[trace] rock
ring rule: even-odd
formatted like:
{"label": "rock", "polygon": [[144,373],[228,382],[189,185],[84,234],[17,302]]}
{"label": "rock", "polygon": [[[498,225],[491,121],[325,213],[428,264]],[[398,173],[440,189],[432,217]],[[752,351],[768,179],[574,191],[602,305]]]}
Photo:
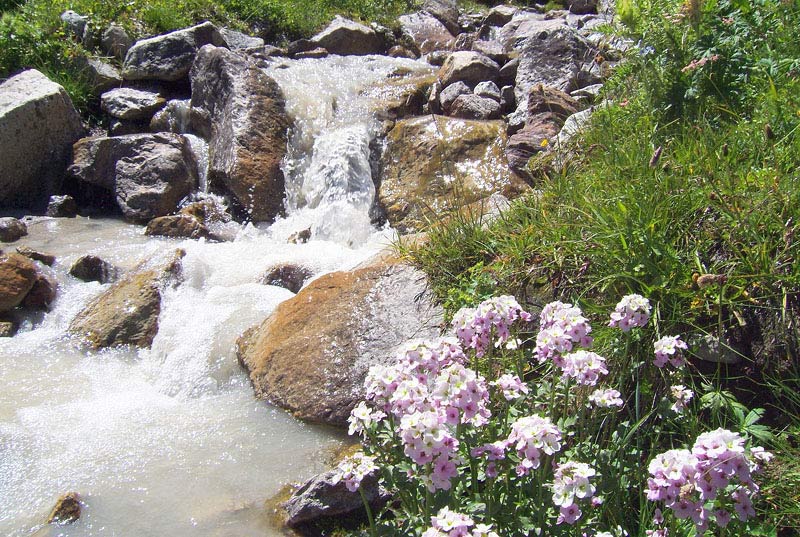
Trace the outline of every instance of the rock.
{"label": "rock", "polygon": [[158,93],[130,88],[118,88],[107,92],[101,96],[101,109],[111,116],[119,119],[131,121],[138,120],[150,120],[154,113],[164,107],[166,100]]}
{"label": "rock", "polygon": [[262,284],[282,287],[289,290],[294,293],[298,293],[308,279],[313,276],[312,271],[305,267],[297,265],[283,265],[274,268],[267,272],[262,279]]}
{"label": "rock", "polygon": [[308,228],[294,233],[288,237],[287,242],[293,244],[305,244],[310,240],[311,236],[311,228]]}
{"label": "rock", "polygon": [[116,283],[87,305],[72,321],[68,330],[71,334],[82,338],[90,346],[95,349],[121,345],[130,345],[140,347],[149,347],[158,330],[158,318],[161,308],[161,292],[180,273],[181,259],[186,253],[182,250],[178,250],[166,259],[154,259],[143,263],[124,278]]}
{"label": "rock", "polygon": [[22,307],[47,311],[52,303],[56,298],[57,284],[55,280],[44,274],[38,272],[34,285],[22,301]]}
{"label": "rock", "polygon": [[82,39],[88,23],[89,17],[79,14],[71,9],[63,12],[60,16],[61,21],[66,25],[67,30],[79,39]]}
{"label": "rock", "polygon": [[72,218],[77,216],[78,208],[75,200],[72,196],[66,195],[61,196],[51,196],[48,202],[46,213],[47,217],[60,218],[58,217]]}
{"label": "rock", "polygon": [[53,82],[37,70],[27,70],[0,84],[0,205],[25,208],[44,203],[48,195],[60,187],[65,169],[70,160],[73,143],[84,133],[80,118],[64,88]]}
{"label": "rock", "polygon": [[584,100],[590,103],[594,103],[598,98],[603,87],[603,84],[598,83],[570,92],[570,96],[578,100]]}
{"label": "rock", "polygon": [[425,12],[430,14],[443,24],[452,35],[457,35],[462,31],[459,22],[459,11],[456,0],[425,0],[422,9]]}
{"label": "rock", "polygon": [[482,54],[488,57],[499,65],[504,65],[509,60],[509,56],[502,44],[494,40],[484,40],[480,39],[474,41],[471,46],[471,50]]}
{"label": "rock", "polygon": [[451,52],[444,50],[436,50],[428,53],[425,59],[430,65],[437,66],[441,67],[449,56],[450,56]]}
{"label": "rock", "polygon": [[82,61],[83,65],[82,69],[90,81],[93,93],[96,95],[118,86],[122,83],[122,79],[118,70],[111,65],[98,59],[92,58],[86,58]]}
{"label": "rock", "polygon": [[209,141],[209,161],[208,181],[211,188],[231,193],[239,207],[253,221],[270,221],[283,210],[284,180],[281,164],[287,145],[287,133],[290,121],[285,109],[285,100],[277,83],[243,57],[225,49],[208,46],[201,49],[192,71],[192,127]]}
{"label": "rock", "polygon": [[290,42],[287,48],[287,54],[292,57],[296,56],[297,54],[309,51],[317,48],[317,44],[313,42],[309,39],[300,39]]}
{"label": "rock", "polygon": [[597,13],[597,0],[568,0],[567,4],[570,12],[574,14],[580,14]]}
{"label": "rock", "polygon": [[468,95],[472,93],[472,91],[466,83],[459,81],[445,87],[439,94],[439,103],[443,111],[447,114],[449,114],[453,102],[461,95]]}
{"label": "rock", "polygon": [[8,311],[19,305],[34,286],[38,274],[35,266],[31,260],[26,257],[16,253],[0,255],[0,312]]}
{"label": "rock", "polygon": [[203,238],[217,240],[213,233],[199,220],[194,216],[187,214],[174,215],[158,217],[148,222],[145,231],[145,235],[152,236],[164,236],[168,237],[198,239]]}
{"label": "rock", "polygon": [[151,132],[165,132],[182,133],[189,132],[191,121],[191,101],[188,99],[174,99],[166,102],[166,105],[154,114],[150,122],[149,127]]}
{"label": "rock", "polygon": [[368,100],[368,106],[373,110],[378,118],[391,120],[414,115],[420,115],[431,87],[436,81],[436,75],[432,72],[416,72],[390,78],[364,90],[361,95]]}
{"label": "rock", "polygon": [[185,78],[189,73],[196,56],[201,47],[208,44],[212,44],[216,46],[224,46],[224,39],[216,27],[210,21],[198,25],[136,42],[128,51],[124,61],[122,75],[125,80],[154,80],[175,81]]}
{"label": "rock", "polygon": [[103,51],[121,61],[125,59],[127,52],[133,44],[133,40],[122,26],[112,22],[103,33],[101,39],[101,44]]}
{"label": "rock", "polygon": [[510,60],[501,67],[499,75],[499,80],[502,85],[508,85],[512,86],[515,84],[516,76],[519,64],[519,58],[515,58]]}
{"label": "rock", "polygon": [[506,113],[515,109],[516,105],[516,99],[514,90],[514,86],[505,86],[500,90],[501,96],[501,100],[500,100],[502,112]]}
{"label": "rock", "polygon": [[396,45],[389,49],[387,54],[389,57],[400,58],[417,59],[419,55],[412,51],[407,48],[400,45]]}
{"label": "rock", "polygon": [[438,213],[485,198],[498,191],[511,199],[527,188],[521,180],[511,177],[504,155],[505,127],[502,121],[474,121],[438,116],[426,116],[398,121],[387,137],[387,146],[381,161],[383,179],[379,191],[379,202],[385,209],[389,221],[396,230],[407,233],[423,229],[431,211]]}
{"label": "rock", "polygon": [[227,212],[225,207],[213,198],[207,198],[190,203],[180,209],[179,214],[190,215],[197,219],[201,223],[206,225],[231,222],[232,216]]}
{"label": "rock", "polygon": [[48,524],[64,525],[71,524],[78,520],[81,515],[81,504],[79,495],[74,492],[69,492],[59,497],[55,505],[47,519]]}
{"label": "rock", "polygon": [[137,134],[115,137],[84,138],[74,145],[74,161],[68,170],[71,176],[82,182],[100,187],[112,193],[124,216],[130,221],[143,223],[157,217],[173,213],[181,200],[193,191],[197,184],[197,167],[190,145],[183,136],[171,133]]}
{"label": "rock", "polygon": [[444,87],[458,81],[462,81],[471,86],[484,81],[497,81],[499,76],[499,67],[496,62],[482,54],[470,51],[456,51],[450,55],[441,68],[439,72],[439,79]]}
{"label": "rock", "polygon": [[250,36],[238,31],[223,27],[218,29],[226,46],[231,50],[236,50],[253,49],[262,47],[266,44],[262,38]]}
{"label": "rock", "polygon": [[32,260],[38,261],[48,266],[52,266],[56,262],[56,257],[53,255],[37,251],[25,246],[21,246],[16,248],[17,253],[26,257]]}
{"label": "rock", "polygon": [[0,241],[8,243],[10,242],[14,242],[20,238],[27,235],[27,227],[25,223],[13,217],[2,217],[0,220]]}
{"label": "rock", "polygon": [[454,47],[453,47],[455,51],[467,51],[472,50],[472,47],[476,40],[478,39],[477,32],[473,33],[463,33],[458,36],[455,41]]}
{"label": "rock", "polygon": [[92,255],[84,255],[77,259],[70,268],[69,274],[83,281],[88,282],[95,281],[104,284],[116,280],[119,271],[116,267],[99,257]]}
{"label": "rock", "polygon": [[421,12],[401,16],[398,18],[401,34],[408,40],[414,44],[421,54],[427,54],[439,51],[446,51],[453,50],[455,42],[455,38],[439,20],[427,13]]}
{"label": "rock", "polygon": [[474,94],[468,95],[461,95],[454,100],[450,107],[450,116],[465,119],[483,120],[499,119],[501,115],[501,109],[499,101],[491,98],[482,97]]}
{"label": "rock", "polygon": [[272,315],[259,326],[250,329],[237,341],[237,354],[240,362],[248,371],[257,396],[288,410],[300,419],[339,426],[344,426],[351,410],[364,395],[363,382],[370,365],[390,363],[397,347],[412,337],[432,337],[438,334],[436,326],[441,320],[441,313],[426,297],[419,300],[426,288],[423,274],[409,266],[384,257],[353,271],[327,274],[311,282],[294,297],[280,304]]}
{"label": "rock", "polygon": [[478,96],[487,98],[495,100],[500,103],[501,97],[501,91],[495,83],[490,81],[485,81],[487,82],[482,82],[476,85],[473,93]]}
{"label": "rock", "polygon": [[495,27],[503,26],[512,20],[513,16],[519,11],[515,7],[506,5],[498,5],[491,9],[484,20],[484,24],[490,26],[497,26]]}
{"label": "rock", "polygon": [[13,322],[9,321],[0,321],[0,337],[12,337],[15,335],[17,328]]}
{"label": "rock", "polygon": [[325,48],[330,54],[345,55],[357,55],[380,54],[385,51],[385,45],[382,38],[374,29],[337,15],[326,29],[310,39],[315,46]]}
{"label": "rock", "polygon": [[329,52],[326,48],[318,47],[311,50],[296,53],[293,57],[296,59],[305,59],[303,58],[320,59],[329,56]]}
{"label": "rock", "polygon": [[573,114],[566,119],[557,137],[557,145],[562,147],[568,144],[574,137],[577,134],[585,128],[586,128],[594,111],[592,108],[590,108]]}
{"label": "rock", "polygon": [[530,119],[536,119],[544,114],[554,114],[553,120],[558,123],[559,129],[567,117],[577,112],[579,108],[579,103],[569,95],[564,92],[557,89],[539,85],[531,90],[527,100],[528,104],[528,108],[527,112]]}
{"label": "rock", "polygon": [[[292,528],[315,523],[334,517],[338,519],[363,513],[364,509],[361,493],[347,491],[344,481],[335,479],[337,471],[334,469],[311,478],[298,489],[282,506],[286,514],[285,524]],[[364,478],[359,487],[370,504],[379,504],[382,498],[376,474],[372,474]]]}
{"label": "rock", "polygon": [[149,123],[146,121],[130,121],[115,119],[113,117],[109,124],[109,135],[113,137],[117,137],[135,134],[144,134],[149,132]]}

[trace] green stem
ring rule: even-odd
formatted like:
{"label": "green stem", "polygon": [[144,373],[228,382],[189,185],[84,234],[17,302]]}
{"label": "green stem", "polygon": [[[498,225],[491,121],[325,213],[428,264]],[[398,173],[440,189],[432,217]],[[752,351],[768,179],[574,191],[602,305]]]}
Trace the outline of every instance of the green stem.
{"label": "green stem", "polygon": [[358,490],[362,500],[367,516],[369,522],[370,532],[371,537],[377,537],[378,535],[375,524],[372,512],[368,501],[365,494],[364,495],[363,489],[359,486]]}

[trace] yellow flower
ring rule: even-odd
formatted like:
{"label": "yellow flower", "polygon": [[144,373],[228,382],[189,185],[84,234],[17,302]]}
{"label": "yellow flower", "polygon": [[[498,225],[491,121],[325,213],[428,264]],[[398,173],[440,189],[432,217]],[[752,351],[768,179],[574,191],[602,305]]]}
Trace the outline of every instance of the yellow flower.
{"label": "yellow flower", "polygon": [[546,138],[541,141],[540,146],[543,147],[543,148],[548,146],[549,144],[548,138],[547,140]]}

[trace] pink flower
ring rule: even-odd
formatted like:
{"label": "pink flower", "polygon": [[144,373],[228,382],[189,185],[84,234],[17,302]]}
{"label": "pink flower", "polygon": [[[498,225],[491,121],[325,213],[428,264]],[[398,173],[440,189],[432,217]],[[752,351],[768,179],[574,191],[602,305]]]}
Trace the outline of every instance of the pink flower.
{"label": "pink flower", "polygon": [[627,332],[632,328],[645,326],[649,320],[651,308],[649,300],[637,294],[631,294],[623,297],[611,314],[611,320],[608,326],[620,328],[623,332]]}
{"label": "pink flower", "polygon": [[582,513],[580,509],[575,503],[569,505],[560,507],[560,513],[557,519],[557,524],[566,523],[572,525],[581,517]]}
{"label": "pink flower", "polygon": [[608,408],[614,406],[623,406],[623,401],[620,392],[614,389],[596,389],[589,397],[589,401],[599,407]]}
{"label": "pink flower", "polygon": [[511,401],[521,397],[529,392],[527,385],[523,383],[517,375],[511,374],[503,374],[495,381],[490,383],[490,385],[500,388],[506,400]]}
{"label": "pink flower", "polygon": [[655,358],[653,363],[657,367],[661,368],[665,366],[668,361],[676,368],[682,367],[685,363],[681,351],[688,349],[687,344],[680,339],[680,336],[664,336],[654,343]]}

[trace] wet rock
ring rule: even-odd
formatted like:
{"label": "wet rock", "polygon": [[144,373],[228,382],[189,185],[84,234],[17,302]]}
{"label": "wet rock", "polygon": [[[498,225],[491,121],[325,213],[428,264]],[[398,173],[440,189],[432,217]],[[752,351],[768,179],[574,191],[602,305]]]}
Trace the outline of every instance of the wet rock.
{"label": "wet rock", "polygon": [[136,42],[127,52],[123,66],[122,75],[125,80],[153,80],[176,81],[185,78],[189,73],[196,56],[201,47],[208,44],[219,46],[225,45],[224,39],[216,27],[210,21],[198,25]]}
{"label": "wet rock", "polygon": [[262,38],[250,36],[241,32],[223,27],[219,29],[221,36],[225,43],[225,46],[231,50],[237,50],[252,49],[262,47],[266,44]]}
{"label": "wet rock", "polygon": [[31,260],[26,257],[16,253],[0,255],[0,312],[8,311],[21,304],[24,299],[34,286],[38,274],[35,266]]}
{"label": "wet rock", "polygon": [[450,55],[443,65],[439,72],[439,79],[444,87],[456,82],[461,81],[471,86],[484,81],[497,81],[500,69],[496,62],[484,55],[473,51],[456,51]]}
{"label": "wet rock", "polygon": [[137,134],[115,137],[84,138],[74,145],[74,161],[67,172],[77,180],[105,189],[113,195],[124,216],[130,221],[143,223],[157,217],[173,213],[181,200],[197,187],[197,167],[190,145],[183,136],[171,133]]}
{"label": "wet rock", "polygon": [[380,54],[386,49],[382,38],[374,29],[356,22],[337,16],[324,30],[310,39],[315,46],[324,48],[332,54],[343,55],[357,55]]}
{"label": "wet rock", "polygon": [[188,99],[175,99],[167,101],[164,107],[154,114],[149,125],[150,132],[167,132],[180,133],[189,132],[190,128],[191,115],[190,110],[192,102]]}
{"label": "wet rock", "polygon": [[431,337],[438,334],[437,324],[441,321],[441,311],[434,307],[426,296],[424,275],[411,267],[385,256],[353,271],[328,274],[311,282],[294,297],[280,304],[273,314],[259,326],[250,329],[237,341],[237,354],[240,362],[248,371],[257,396],[288,410],[300,419],[339,426],[344,426],[351,410],[363,396],[363,382],[370,365],[389,363],[397,347],[411,337]]}
{"label": "wet rock", "polygon": [[466,83],[459,81],[445,87],[439,94],[439,102],[441,109],[445,111],[448,115],[449,113],[453,102],[461,95],[468,95],[472,93],[472,91]]}
{"label": "wet rock", "polygon": [[310,239],[312,234],[311,232],[311,228],[308,228],[297,232],[288,237],[287,242],[293,244],[303,244],[307,243]]}
{"label": "wet rock", "polygon": [[317,48],[317,44],[313,42],[309,39],[300,39],[290,42],[287,48],[287,54],[292,57],[295,57],[297,54],[309,51]]}
{"label": "wet rock", "polygon": [[72,150],[72,145],[83,133],[80,117],[63,87],[53,82],[37,70],[27,70],[0,84],[0,205],[27,208],[35,205],[43,207],[48,195],[59,189]]}
{"label": "wet rock", "polygon": [[17,328],[13,322],[9,321],[0,321],[0,337],[12,337],[15,335]]}
{"label": "wet rock", "polygon": [[31,248],[25,246],[21,246],[16,248],[17,253],[35,261],[38,261],[48,266],[52,266],[56,262],[56,257],[53,255],[31,249]]}
{"label": "wet rock", "polygon": [[497,85],[493,82],[488,81],[477,84],[474,90],[474,94],[480,97],[483,97],[495,100],[495,101],[500,102],[501,98],[501,92]]}
{"label": "wet rock", "polygon": [[479,120],[484,120],[499,119],[501,114],[501,109],[499,101],[491,98],[482,97],[474,94],[468,95],[461,95],[454,100],[450,107],[450,115],[457,118]]}
{"label": "wet rock", "polygon": [[94,349],[122,345],[130,345],[140,347],[149,347],[158,330],[158,317],[161,310],[161,296],[163,289],[180,275],[181,258],[186,254],[183,250],[178,250],[166,259],[160,258],[148,261],[136,268],[127,276],[116,283],[87,305],[72,321],[68,330],[71,334],[81,338]]}
{"label": "wet rock", "polygon": [[597,0],[568,0],[567,4],[570,12],[574,14],[580,14],[597,13]]}
{"label": "wet rock", "polygon": [[77,203],[73,197],[68,195],[63,195],[61,196],[51,196],[48,202],[46,213],[48,217],[58,218],[60,217],[69,218],[76,217],[78,210]]}
{"label": "wet rock", "polygon": [[54,279],[42,273],[38,273],[33,286],[22,302],[22,306],[28,308],[47,311],[56,297],[58,284]]}
{"label": "wet rock", "polygon": [[253,221],[270,221],[283,210],[284,180],[281,164],[287,146],[287,132],[290,122],[285,109],[285,100],[278,84],[245,58],[226,49],[207,46],[202,49],[192,70],[192,127],[209,141],[209,161],[208,181],[212,190],[232,193],[239,208]]}
{"label": "wet rock", "polygon": [[459,22],[459,11],[456,0],[425,0],[422,9],[425,12],[430,14],[442,23],[452,35],[457,35],[462,31]]}
{"label": "wet rock", "polygon": [[82,39],[88,23],[89,18],[72,10],[68,10],[63,12],[60,16],[61,21],[64,23],[69,32],[79,39]]}
{"label": "wet rock", "polygon": [[127,52],[133,44],[133,40],[122,26],[112,22],[103,33],[101,39],[101,46],[104,52],[120,60],[124,60]]}
{"label": "wet rock", "polygon": [[166,101],[159,93],[128,88],[117,88],[104,93],[101,97],[101,109],[111,116],[119,119],[131,121],[134,120],[150,120],[154,113],[164,107]]}
{"label": "wet rock", "polygon": [[28,234],[26,224],[18,219],[11,217],[2,217],[0,220],[0,241],[5,243],[14,242],[20,238]]}
{"label": "wet rock", "polygon": [[313,272],[305,267],[297,265],[283,265],[274,268],[267,272],[262,279],[262,283],[266,285],[271,285],[285,288],[297,294],[305,283],[313,276]]}
{"label": "wet rock", "polygon": [[217,240],[214,234],[199,220],[194,216],[187,214],[179,214],[159,217],[152,220],[147,224],[145,231],[145,235],[152,236],[164,236],[168,237],[197,239],[204,238],[213,240]]}
{"label": "wet rock", "polygon": [[389,50],[387,54],[389,57],[400,58],[416,59],[420,56],[414,52],[403,46],[399,45],[395,45]]}
{"label": "wet rock", "polygon": [[209,198],[201,200],[195,201],[181,208],[178,214],[191,215],[203,224],[210,225],[230,222],[232,219],[231,215],[227,212],[225,207],[212,198]]}
{"label": "wet rock", "polygon": [[506,5],[498,5],[491,9],[484,20],[484,24],[491,26],[497,26],[495,27],[503,26],[512,20],[513,16],[519,11],[515,7]]}
{"label": "wet rock", "polygon": [[421,12],[401,16],[398,18],[401,34],[408,40],[414,44],[421,54],[428,54],[437,51],[446,51],[453,50],[455,42],[455,38],[439,20],[427,13]]}
{"label": "wet rock", "polygon": [[453,49],[456,51],[467,51],[472,50],[473,45],[478,38],[476,31],[472,33],[463,33],[457,36]]}
{"label": "wet rock", "polygon": [[293,57],[296,59],[305,59],[303,58],[319,59],[324,58],[330,55],[329,51],[326,48],[318,47],[313,49],[306,51],[296,53]]}
{"label": "wet rock", "polygon": [[104,284],[116,280],[119,271],[116,267],[97,256],[91,255],[85,255],[80,257],[74,262],[69,271],[70,275],[83,281],[88,282],[95,281]]}
{"label": "wet rock", "polygon": [[420,115],[431,87],[436,81],[436,75],[431,72],[420,72],[390,78],[377,84],[373,87],[365,89],[362,94],[364,98],[369,100],[368,106],[373,109],[378,118],[392,120],[409,116]]}
{"label": "wet rock", "polygon": [[438,50],[428,53],[425,59],[430,65],[437,66],[441,67],[449,56],[450,56],[451,52],[444,50]]}
{"label": "wet rock", "polygon": [[387,137],[387,146],[381,162],[383,179],[377,196],[392,226],[403,233],[418,231],[424,228],[430,211],[438,213],[477,201],[499,191],[511,199],[526,189],[524,183],[510,174],[504,154],[506,138],[503,121],[474,121],[438,116],[425,116],[398,121]]}
{"label": "wet rock", "polygon": [[65,525],[72,524],[80,518],[81,514],[81,504],[79,495],[73,491],[60,496],[47,519],[47,524]]}

